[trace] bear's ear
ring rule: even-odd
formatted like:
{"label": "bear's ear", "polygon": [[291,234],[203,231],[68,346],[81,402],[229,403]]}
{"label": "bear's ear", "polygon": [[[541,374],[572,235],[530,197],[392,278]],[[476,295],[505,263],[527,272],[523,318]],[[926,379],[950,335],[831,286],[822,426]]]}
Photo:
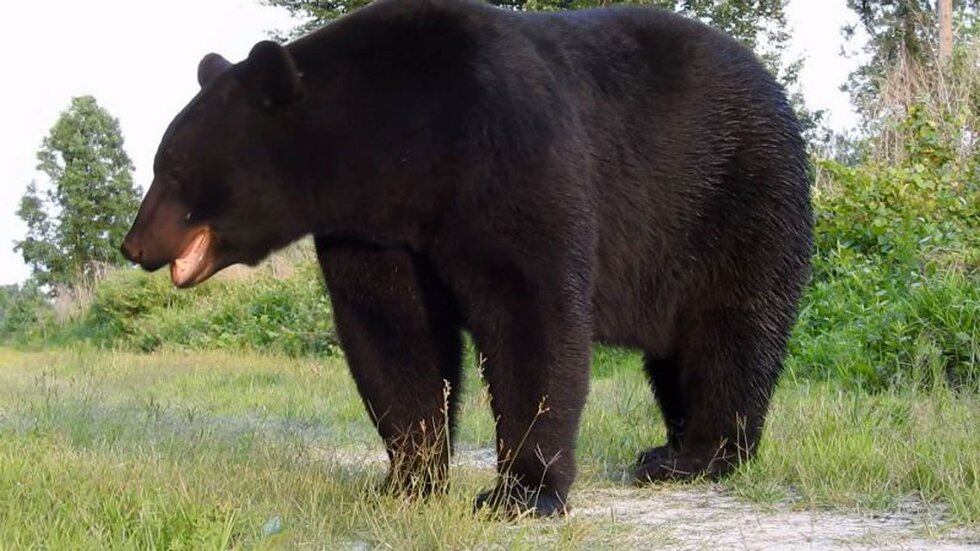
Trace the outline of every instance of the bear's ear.
{"label": "bear's ear", "polygon": [[292,57],[286,49],[273,41],[263,41],[255,45],[244,62],[236,66],[237,75],[242,84],[258,95],[266,106],[291,104],[302,96],[303,88],[300,74]]}
{"label": "bear's ear", "polygon": [[203,87],[232,65],[230,62],[220,55],[215,53],[210,53],[203,57],[198,66],[197,74],[197,78],[200,86]]}

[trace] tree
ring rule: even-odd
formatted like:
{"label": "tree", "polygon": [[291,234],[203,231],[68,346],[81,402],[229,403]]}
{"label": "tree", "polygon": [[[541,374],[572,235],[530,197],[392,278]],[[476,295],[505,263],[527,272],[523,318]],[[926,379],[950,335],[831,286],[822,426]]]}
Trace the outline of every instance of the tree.
{"label": "tree", "polygon": [[274,32],[274,37],[281,42],[285,42],[288,38],[300,36],[318,28],[326,23],[343,15],[349,13],[369,4],[372,0],[261,0],[264,5],[285,8],[292,17],[304,21],[291,30]]}
{"label": "tree", "polygon": [[[552,11],[606,6],[614,4],[647,4],[657,6],[698,18],[730,34],[754,49],[762,39],[777,45],[784,45],[788,39],[785,28],[784,0],[731,0],[724,2],[713,0],[652,0],[645,2],[634,0],[488,0],[491,4],[519,11]],[[266,5],[285,8],[292,16],[306,21],[286,34],[290,36],[297,36],[316,28],[336,18],[369,4],[372,0],[263,0]]]}
{"label": "tree", "polygon": [[38,168],[47,178],[47,185],[42,189],[35,180],[29,184],[16,213],[27,224],[27,236],[15,246],[32,270],[34,279],[41,285],[70,284],[75,277],[89,274],[94,263],[119,264],[124,262],[118,248],[138,207],[141,195],[140,189],[131,182],[133,166],[123,147],[123,139],[118,122],[90,96],[73,98],[69,108],[63,112],[44,140],[37,154]]}
{"label": "tree", "polygon": [[20,290],[18,285],[14,284],[15,285],[4,285],[0,286],[0,332],[1,334],[6,321],[10,315],[13,306]]}
{"label": "tree", "polygon": [[[783,56],[789,43],[789,36],[784,8],[785,0],[678,0],[558,0],[488,0],[491,4],[519,11],[551,11],[608,6],[614,4],[638,4],[653,5],[699,19],[726,32],[756,51],[790,93],[793,104],[809,138],[814,139],[824,113],[806,109],[798,83],[799,73],[803,65],[802,58],[785,64]],[[291,31],[274,33],[280,41],[304,34],[336,18],[369,4],[372,0],[261,0],[267,5],[285,8],[292,16],[305,21]]]}
{"label": "tree", "polygon": [[29,282],[23,285],[6,285],[0,286],[0,339],[5,339],[39,326],[43,330],[43,323],[50,311],[50,307],[35,283]]}
{"label": "tree", "polygon": [[[938,58],[939,25],[936,0],[847,0],[847,6],[859,16],[859,24],[866,32],[869,39],[863,49],[869,56],[869,61],[851,74],[845,87],[863,118],[866,129],[875,119],[876,101],[880,94],[881,82],[890,70],[903,63],[917,65],[930,71]],[[976,38],[980,13],[980,0],[951,0],[950,5],[950,51],[957,46],[965,46]],[[848,26],[843,30],[845,38],[851,40],[856,36],[856,26]],[[961,31],[953,36],[952,29],[954,21]]]}
{"label": "tree", "polygon": [[948,62],[952,54],[953,44],[952,15],[952,0],[939,0],[938,8],[940,23],[940,49],[940,60],[944,63]]}

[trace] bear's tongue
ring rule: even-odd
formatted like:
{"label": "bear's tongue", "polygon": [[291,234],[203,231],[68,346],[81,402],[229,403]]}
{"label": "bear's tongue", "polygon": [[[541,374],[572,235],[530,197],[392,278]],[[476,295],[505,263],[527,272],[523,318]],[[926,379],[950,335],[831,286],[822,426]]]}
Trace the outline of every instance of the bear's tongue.
{"label": "bear's tongue", "polygon": [[209,228],[204,228],[196,234],[190,242],[180,254],[171,264],[171,277],[174,285],[178,287],[189,287],[202,281],[210,275],[213,262],[211,257],[210,250],[212,235]]}

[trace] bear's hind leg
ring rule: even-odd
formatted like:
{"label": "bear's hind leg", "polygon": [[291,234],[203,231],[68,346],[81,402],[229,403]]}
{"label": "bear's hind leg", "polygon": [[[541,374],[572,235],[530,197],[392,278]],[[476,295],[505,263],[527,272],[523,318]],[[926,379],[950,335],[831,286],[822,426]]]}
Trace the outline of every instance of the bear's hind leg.
{"label": "bear's hind leg", "polygon": [[664,456],[651,455],[636,469],[635,478],[641,482],[723,476],[756,452],[769,403],[781,366],[785,339],[777,334],[772,320],[767,323],[755,314],[742,310],[722,309],[702,313],[685,324],[683,342],[679,348],[676,395],[683,397],[685,419],[679,448]]}
{"label": "bear's hind leg", "polygon": [[447,473],[460,376],[461,356],[460,332],[455,305],[449,293],[434,276],[425,262],[406,251],[397,249],[379,250],[350,245],[338,246],[317,238],[317,251],[331,299],[338,334],[355,382],[371,417],[384,441],[390,460],[390,467],[386,485],[390,490],[423,495],[441,486]]}

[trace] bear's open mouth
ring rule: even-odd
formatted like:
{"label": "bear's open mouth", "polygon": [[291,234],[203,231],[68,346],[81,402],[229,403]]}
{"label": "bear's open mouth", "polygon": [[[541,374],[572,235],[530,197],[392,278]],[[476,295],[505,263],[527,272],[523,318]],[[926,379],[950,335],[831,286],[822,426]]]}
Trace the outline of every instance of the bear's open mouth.
{"label": "bear's open mouth", "polygon": [[186,288],[202,282],[214,273],[215,262],[212,251],[213,234],[209,227],[204,227],[194,235],[188,244],[179,255],[171,264],[171,276],[173,284],[179,288]]}

